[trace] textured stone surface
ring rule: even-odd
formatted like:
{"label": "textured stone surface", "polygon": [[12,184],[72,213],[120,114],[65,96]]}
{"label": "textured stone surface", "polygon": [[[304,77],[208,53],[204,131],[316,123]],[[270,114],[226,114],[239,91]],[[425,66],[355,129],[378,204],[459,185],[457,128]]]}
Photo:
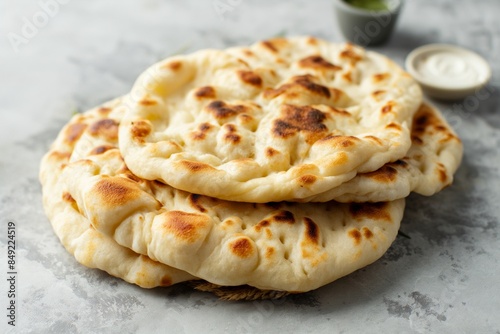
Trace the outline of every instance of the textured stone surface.
{"label": "textured stone surface", "polygon": [[[470,98],[456,103],[438,103],[463,140],[466,154],[453,186],[430,198],[411,195],[401,230],[412,239],[400,236],[382,259],[369,267],[313,292],[276,301],[227,303],[182,286],[145,291],[101,272],[81,267],[60,245],[42,211],[40,189],[37,177],[40,158],[61,127],[75,111],[81,111],[128,91],[137,75],[150,64],[174,53],[209,47],[228,47],[278,35],[310,34],[340,42],[342,37],[335,22],[330,1],[235,1],[221,0],[197,1],[67,1],[56,8],[51,0],[31,1],[0,1],[0,42],[0,200],[2,272],[0,279],[0,309],[7,308],[6,259],[6,223],[13,220],[17,227],[17,326],[11,329],[4,314],[1,318],[0,332],[25,333],[154,333],[282,332],[347,333],[381,332],[414,333],[500,333],[500,321],[497,315],[500,304],[500,256],[499,227],[500,208],[500,68],[497,57],[500,52],[499,2],[495,0],[407,0],[394,35],[388,44],[374,49],[392,57],[401,64],[410,50],[423,44],[439,42],[456,44],[473,50],[484,56],[492,66],[493,74],[488,96],[481,99]],[[23,37],[23,30],[30,35],[14,48],[11,41],[13,33]],[[52,4],[45,25],[41,13],[48,2]],[[37,32],[24,27],[38,19]]]}

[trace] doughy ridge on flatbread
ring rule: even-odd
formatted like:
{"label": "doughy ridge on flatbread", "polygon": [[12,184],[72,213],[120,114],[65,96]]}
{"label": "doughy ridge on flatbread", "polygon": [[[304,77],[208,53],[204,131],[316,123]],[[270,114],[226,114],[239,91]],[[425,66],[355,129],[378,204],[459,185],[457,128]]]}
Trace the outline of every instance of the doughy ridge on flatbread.
{"label": "doughy ridge on flatbread", "polygon": [[[135,253],[129,249],[119,245],[110,237],[104,235],[93,228],[87,218],[83,216],[79,207],[67,190],[67,185],[59,180],[61,173],[69,162],[80,160],[83,151],[90,156],[101,153],[115,145],[117,138],[117,119],[121,119],[123,110],[119,110],[120,98],[81,114],[75,115],[71,120],[61,131],[59,135],[42,161],[40,171],[40,180],[42,184],[44,209],[56,234],[67,251],[72,254],[79,263],[91,268],[96,268],[107,272],[111,275],[145,288],[151,288],[159,286],[169,286],[176,283],[197,278],[184,272],[152,260],[146,256]],[[79,147],[75,153],[75,145]]]}
{"label": "doughy ridge on flatbread", "polygon": [[421,106],[414,117],[411,134],[412,144],[405,157],[394,162],[386,164],[378,170],[367,173],[360,173],[354,178],[324,193],[305,199],[309,201],[327,201],[332,198],[341,202],[387,201],[406,197],[413,191],[419,194],[428,196],[433,195],[452,183],[454,175],[461,162],[463,154],[463,147],[462,142],[438,110],[426,101]]}
{"label": "doughy ridge on flatbread", "polygon": [[411,144],[409,129],[413,115],[422,102],[422,93],[417,83],[396,64],[382,55],[348,44],[336,44],[309,37],[266,40],[250,46],[220,50],[203,50],[192,54],[172,57],[154,65],[140,76],[126,102],[127,112],[120,128],[120,150],[131,172],[142,178],[161,181],[182,190],[234,201],[259,202],[290,200],[302,201],[332,189],[361,173],[374,171],[387,163],[403,158]]}

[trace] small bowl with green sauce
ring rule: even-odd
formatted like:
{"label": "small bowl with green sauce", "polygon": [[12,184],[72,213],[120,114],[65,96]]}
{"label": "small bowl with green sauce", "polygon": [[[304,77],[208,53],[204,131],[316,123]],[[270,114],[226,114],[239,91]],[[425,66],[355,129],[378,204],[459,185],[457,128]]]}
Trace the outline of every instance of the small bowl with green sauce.
{"label": "small bowl with green sauce", "polygon": [[391,35],[398,17],[402,4],[402,0],[333,0],[336,20],[344,37],[351,42],[362,46],[379,45],[387,41]]}

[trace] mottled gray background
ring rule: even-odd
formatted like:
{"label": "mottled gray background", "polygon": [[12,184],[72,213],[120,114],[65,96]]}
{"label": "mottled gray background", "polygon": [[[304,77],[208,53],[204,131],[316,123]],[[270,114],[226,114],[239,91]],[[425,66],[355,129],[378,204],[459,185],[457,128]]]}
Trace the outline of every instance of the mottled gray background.
{"label": "mottled gray background", "polygon": [[[500,333],[500,288],[499,247],[500,133],[500,25],[498,19],[500,0],[407,0],[394,36],[387,45],[374,49],[392,57],[401,65],[409,51],[420,45],[436,42],[456,44],[476,51],[488,60],[494,70],[489,97],[477,101],[472,99],[456,103],[438,103],[464,140],[465,156],[453,186],[430,198],[410,196],[401,230],[412,239],[399,237],[385,256],[375,264],[313,292],[274,302],[219,302],[212,295],[195,292],[183,287],[143,290],[101,272],[81,267],[60,245],[42,211],[40,189],[37,177],[39,161],[60,128],[75,111],[81,111],[128,91],[137,75],[150,64],[177,51],[187,52],[207,47],[223,47],[244,44],[281,34],[310,34],[336,41],[343,41],[334,19],[331,1],[257,1],[243,0],[173,1],[148,0],[136,1],[66,1],[38,31],[16,50],[9,41],[9,33],[21,34],[24,25],[42,10],[41,4],[52,0],[30,1],[0,0],[0,191],[1,246],[0,309],[6,309],[6,225],[9,220],[16,222],[18,247],[17,326],[13,331],[7,324],[6,311],[0,312],[0,332],[19,333],[219,333],[269,333],[273,332],[320,333]],[[213,4],[233,3],[226,13],[217,12]]]}

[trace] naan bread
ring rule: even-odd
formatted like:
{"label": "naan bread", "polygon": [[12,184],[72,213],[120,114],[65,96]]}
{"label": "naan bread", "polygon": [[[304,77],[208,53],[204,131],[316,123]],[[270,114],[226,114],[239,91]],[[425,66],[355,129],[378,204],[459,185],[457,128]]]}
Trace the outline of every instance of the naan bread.
{"label": "naan bread", "polygon": [[[80,263],[88,267],[104,270],[111,275],[145,288],[170,285],[195,278],[187,273],[157,262],[117,244],[113,239],[95,230],[90,223],[67,190],[67,184],[60,182],[61,173],[70,161],[77,161],[84,150],[91,155],[97,155],[116,145],[117,135],[117,120],[121,118],[120,98],[86,113],[75,115],[69,123],[62,130],[50,150],[44,157],[41,164],[40,177],[43,189],[43,200],[44,208],[55,232],[63,245],[76,259]],[[75,153],[75,145],[79,147]]]}
{"label": "naan bread", "polygon": [[126,101],[127,109],[126,117],[120,128],[120,150],[131,172],[142,178],[161,181],[179,189],[228,200],[262,203],[272,201],[302,201],[332,189],[362,173],[370,172],[404,157],[411,144],[410,131],[412,117],[422,102],[422,93],[417,83],[396,64],[382,55],[348,44],[335,44],[314,38],[299,37],[264,41],[251,46],[219,50],[203,50],[192,54],[172,57],[154,65],[140,76]]}
{"label": "naan bread", "polygon": [[259,204],[227,201],[181,191],[157,181],[146,181],[135,176],[126,168],[118,151],[113,149],[87,159],[76,161],[65,168],[60,179],[68,188],[68,192],[96,230],[114,239],[117,243],[154,260],[184,271],[214,284],[226,286],[249,285],[260,289],[299,292],[309,291],[331,282],[371,263],[382,256],[396,237],[404,211],[404,198],[391,202],[342,204],[333,201],[324,203],[300,203],[286,202]]}
{"label": "naan bread", "polygon": [[305,199],[309,201],[327,201],[332,198],[341,202],[388,201],[408,196],[411,191],[428,196],[433,195],[452,183],[454,174],[461,163],[463,152],[463,146],[461,141],[454,131],[441,114],[438,109],[427,103],[423,103],[415,115],[411,133],[412,145],[404,158],[388,164],[373,172],[359,174],[354,178],[324,193]]}

